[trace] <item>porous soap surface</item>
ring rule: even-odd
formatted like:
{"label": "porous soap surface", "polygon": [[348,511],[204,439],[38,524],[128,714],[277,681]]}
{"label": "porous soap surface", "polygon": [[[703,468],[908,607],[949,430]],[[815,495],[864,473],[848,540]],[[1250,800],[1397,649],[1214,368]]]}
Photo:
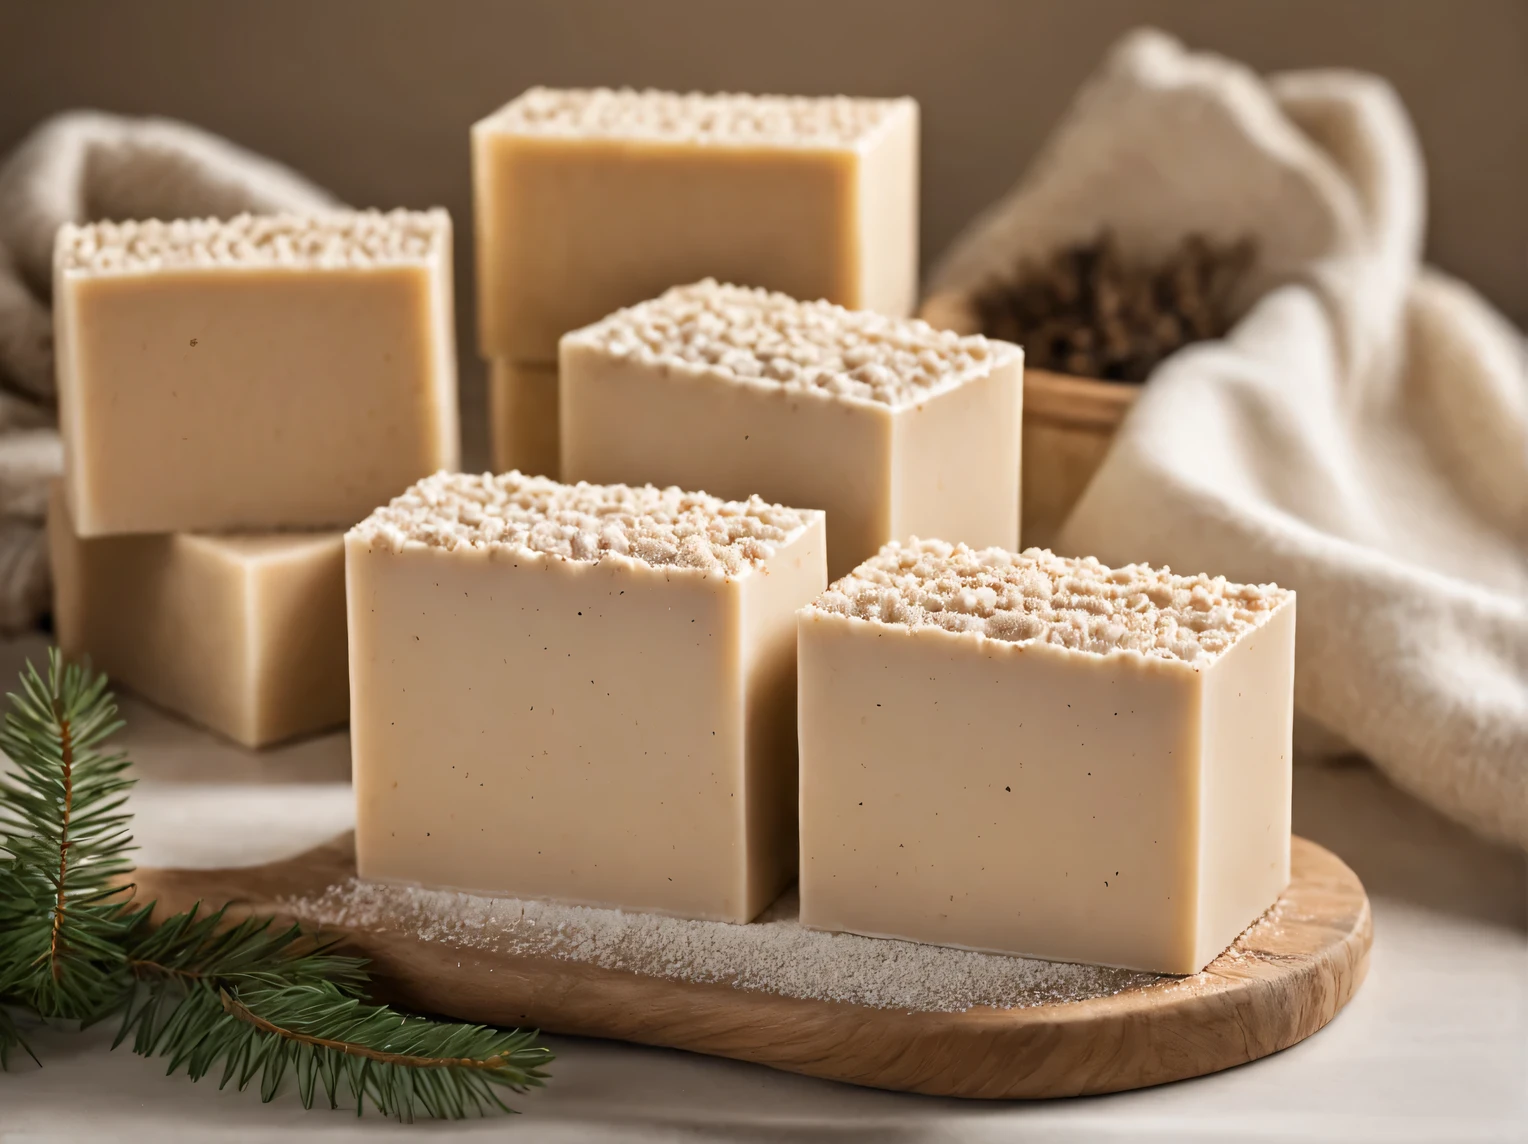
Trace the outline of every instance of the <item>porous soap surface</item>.
{"label": "porous soap surface", "polygon": [[893,542],[833,586],[811,606],[824,612],[910,627],[929,626],[1011,642],[1037,641],[1096,654],[1126,650],[1205,666],[1271,617],[1293,594],[1274,585],[1243,585],[1207,575],[1183,576],[1139,563],[1111,569],[1092,557],[1067,558],[1039,548],[1019,553],[914,538],[907,544]]}
{"label": "porous soap surface", "polygon": [[348,713],[343,542],[339,531],[224,535],[172,534],[81,539],[74,530],[61,492],[55,488],[48,512],[49,547],[54,581],[54,624],[58,645],[69,658],[85,657],[119,683],[150,700],[246,746],[258,747],[343,724]]}
{"label": "porous soap surface", "polygon": [[924,323],[707,280],[678,288],[563,337],[560,360],[561,475],[566,479],[674,484],[736,498],[757,493],[767,499],[824,509],[828,515],[829,575],[840,577],[892,540],[915,534],[953,536],[972,544],[1014,547],[1018,543],[1023,354],[1015,345],[937,331]]}
{"label": "porous soap surface", "polygon": [[483,356],[522,364],[555,362],[559,336],[680,283],[710,277],[895,315],[911,313],[917,293],[918,107],[911,101],[535,88],[475,125],[472,134],[480,345]]}
{"label": "porous soap surface", "polygon": [[55,335],[66,490],[73,519],[81,535],[347,527],[416,479],[456,462],[459,453],[449,217],[443,212],[330,212],[313,218],[240,216],[232,220],[102,223],[60,229],[55,248]]}
{"label": "porous soap surface", "polygon": [[740,503],[672,487],[566,484],[513,471],[498,476],[441,472],[421,481],[361,522],[352,532],[370,546],[383,544],[398,552],[411,544],[453,550],[463,547],[543,555],[588,562],[620,558],[654,568],[675,567],[737,575],[764,567],[780,546],[798,538],[820,514],[795,510],[754,497]]}
{"label": "porous soap surface", "polygon": [[337,269],[425,263],[445,250],[452,239],[449,218],[442,209],[424,212],[371,210],[312,216],[240,214],[228,220],[204,219],[100,221],[82,225],[66,224],[60,229],[55,248],[56,269],[62,273],[115,274],[207,267],[243,268],[298,267]]}
{"label": "porous soap surface", "polygon": [[795,611],[826,587],[822,513],[654,487],[568,485],[512,472],[498,477],[440,473],[414,486],[347,534],[346,545],[358,866],[365,878],[736,921],[753,918],[786,885],[795,871]]}
{"label": "porous soap surface", "polygon": [[1134,565],[1113,570],[1097,562],[917,540],[888,546],[800,612],[801,918],[810,927],[1165,973],[1198,972],[1274,902],[1289,880],[1295,594]]}
{"label": "porous soap surface", "polygon": [[554,89],[533,87],[488,120],[496,130],[544,136],[746,145],[853,147],[864,143],[906,105],[906,100],[766,95],[686,93],[627,89]]}
{"label": "porous soap surface", "polygon": [[568,344],[648,366],[709,374],[722,379],[878,403],[894,408],[915,404],[1022,359],[1019,347],[978,336],[965,337],[932,328],[926,322],[849,309],[823,301],[802,302],[778,292],[722,284],[710,279],[669,290],[659,298],[619,312],[568,337]]}

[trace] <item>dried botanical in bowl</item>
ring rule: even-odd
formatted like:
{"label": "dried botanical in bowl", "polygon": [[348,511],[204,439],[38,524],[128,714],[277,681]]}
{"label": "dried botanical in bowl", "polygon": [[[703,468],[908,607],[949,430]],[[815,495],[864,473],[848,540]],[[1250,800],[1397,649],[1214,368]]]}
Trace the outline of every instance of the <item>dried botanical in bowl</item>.
{"label": "dried botanical in bowl", "polygon": [[1163,260],[1150,264],[1127,261],[1113,235],[1106,230],[1097,239],[1060,248],[1043,261],[1021,263],[1011,276],[991,281],[973,293],[968,303],[985,335],[1025,346],[1027,367],[1112,381],[1143,382],[1158,363],[1184,345],[1225,335],[1237,316],[1235,304],[1256,256],[1255,243],[1249,238],[1223,244],[1197,234],[1187,235]]}

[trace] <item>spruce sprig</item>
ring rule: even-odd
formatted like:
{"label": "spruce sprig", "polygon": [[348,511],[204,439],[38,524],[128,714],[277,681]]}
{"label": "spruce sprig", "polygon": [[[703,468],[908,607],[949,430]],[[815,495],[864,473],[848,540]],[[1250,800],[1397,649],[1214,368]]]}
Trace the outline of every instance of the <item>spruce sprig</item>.
{"label": "spruce sprig", "polygon": [[16,768],[12,777],[0,777],[0,989],[0,994],[42,1015],[87,1021],[112,1007],[129,984],[121,942],[133,918],[124,905],[132,890],[121,882],[131,870],[129,816],[123,807],[132,780],[126,777],[127,757],[100,749],[105,739],[122,726],[105,680],[76,665],[64,666],[53,652],[46,681],[29,662],[0,729],[0,748]]}
{"label": "spruce sprig", "polygon": [[347,1094],[360,1114],[368,1100],[380,1113],[408,1122],[420,1114],[447,1119],[510,1110],[499,1095],[543,1085],[552,1054],[530,1033],[435,1021],[369,1002],[366,961],[338,954],[332,942],[259,916],[234,921],[225,908],[204,912],[200,906],[155,923],[152,906],[135,906],[129,884],[126,756],[100,750],[105,739],[122,725],[104,677],[62,662],[53,651],[46,680],[29,663],[0,735],[0,746],[18,769],[15,778],[0,778],[0,1069],[18,1050],[32,1054],[6,1006],[89,1024],[119,1014],[123,1022],[113,1048],[130,1038],[137,1054],[169,1058],[168,1070],[200,1079],[222,1063],[221,1083],[243,1089],[259,1077],[262,1100],[271,1100],[290,1073],[305,1107],[311,1107],[320,1085],[332,1108]]}
{"label": "spruce sprig", "polygon": [[129,945],[129,966],[143,985],[130,1000],[116,1044],[133,1035],[133,1050],[145,1056],[168,1056],[170,1073],[183,1069],[196,1080],[223,1061],[222,1087],[233,1081],[242,1090],[259,1074],[262,1098],[270,1099],[289,1069],[296,1075],[302,1101],[311,1107],[319,1080],[333,1108],[340,1090],[348,1091],[359,1114],[368,1098],[382,1114],[410,1120],[418,1107],[431,1116],[452,1118],[506,1108],[495,1088],[521,1092],[544,1081],[548,1054],[529,1033],[431,1021],[365,1002],[365,961],[333,954],[332,947],[295,927],[276,931],[269,918],[250,918],[229,927],[221,910],[202,915],[199,906],[172,918]]}

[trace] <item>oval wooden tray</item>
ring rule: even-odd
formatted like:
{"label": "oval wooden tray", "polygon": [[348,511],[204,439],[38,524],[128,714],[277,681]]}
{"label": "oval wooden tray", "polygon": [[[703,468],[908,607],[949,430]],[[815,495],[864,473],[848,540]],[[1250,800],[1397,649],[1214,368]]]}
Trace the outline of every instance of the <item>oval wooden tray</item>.
{"label": "oval wooden tray", "polygon": [[[655,978],[566,960],[501,954],[424,940],[389,926],[329,930],[371,961],[381,994],[414,1010],[503,1026],[534,1026],[550,1032],[611,1038],[729,1057],[817,1077],[894,1090],[977,1098],[1037,1098],[1109,1092],[1148,1086],[1224,1070],[1290,1047],[1323,1027],[1352,996],[1365,976],[1372,934],[1368,899],[1354,872],[1324,848],[1298,837],[1293,840],[1293,875],[1276,923],[1256,927],[1200,975],[1164,979],[1108,997],[1018,1009],[983,1008],[951,1013],[904,1012]],[[138,870],[139,901],[155,899],[168,911],[229,901],[250,912],[280,913],[275,903],[311,897],[354,876],[352,841],[348,834],[297,859],[261,867],[217,870]]]}

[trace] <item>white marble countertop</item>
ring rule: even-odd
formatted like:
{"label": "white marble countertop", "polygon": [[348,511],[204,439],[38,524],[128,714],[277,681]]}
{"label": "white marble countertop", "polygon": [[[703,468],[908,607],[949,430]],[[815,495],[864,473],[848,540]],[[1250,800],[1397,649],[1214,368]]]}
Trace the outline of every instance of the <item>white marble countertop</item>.
{"label": "white marble countertop", "polygon": [[[1523,855],[1486,846],[1391,787],[1365,764],[1299,768],[1295,788],[1295,829],[1340,854],[1364,878],[1374,907],[1375,941],[1368,981],[1328,1029],[1282,1054],[1217,1075],[1132,1093],[1049,1102],[978,1103],[876,1092],[681,1052],[549,1036],[557,1058],[549,1088],[514,1101],[524,1115],[455,1124],[398,1125],[325,1109],[305,1111],[289,1091],[263,1106],[254,1092],[218,1091],[212,1079],[194,1084],[122,1049],[110,1053],[111,1028],[75,1035],[45,1030],[34,1039],[45,1066],[0,1074],[0,1144],[56,1140],[257,1141],[374,1139],[412,1132],[438,1137],[538,1141],[762,1141],[796,1139],[866,1142],[1141,1141],[1528,1142],[1528,864]],[[139,784],[133,796],[140,865],[251,865],[295,854],[351,825],[347,737],[334,734],[258,755],[222,744],[140,703],[126,700],[124,744],[134,755]],[[0,680],[11,680],[22,658],[44,648],[33,642],[0,646]]]}

